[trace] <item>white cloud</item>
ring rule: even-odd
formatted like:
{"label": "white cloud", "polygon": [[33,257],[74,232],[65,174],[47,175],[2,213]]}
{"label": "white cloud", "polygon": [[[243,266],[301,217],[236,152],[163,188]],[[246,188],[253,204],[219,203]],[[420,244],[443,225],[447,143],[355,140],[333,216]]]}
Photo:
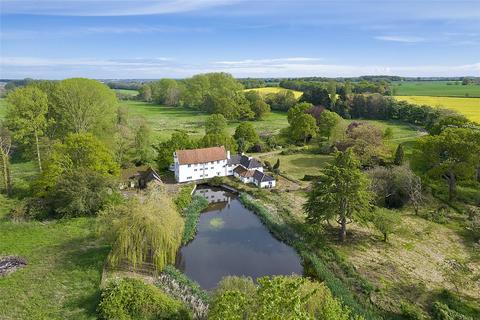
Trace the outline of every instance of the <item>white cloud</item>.
{"label": "white cloud", "polygon": [[163,14],[194,11],[232,4],[240,0],[135,0],[42,0],[2,0],[2,12],[5,14],[28,14],[51,15],[80,16],[120,16],[143,15]]}
{"label": "white cloud", "polygon": [[421,37],[413,36],[406,36],[390,35],[387,35],[383,36],[379,36],[373,37],[378,40],[395,42],[408,43],[416,43],[425,41],[425,39]]}
{"label": "white cloud", "polygon": [[89,59],[85,58],[75,59],[24,57],[2,57],[0,61],[0,78],[20,78],[27,77],[57,79],[78,76],[96,78],[157,78],[168,77],[181,78],[200,73],[213,72],[228,72],[237,77],[295,77],[310,76],[343,77],[366,75],[433,76],[480,76],[480,62],[472,64],[456,65],[423,65],[401,66],[375,65],[344,65],[320,63],[313,58],[295,58],[249,59],[234,61],[222,61],[191,64],[164,57],[146,58],[104,59]]}

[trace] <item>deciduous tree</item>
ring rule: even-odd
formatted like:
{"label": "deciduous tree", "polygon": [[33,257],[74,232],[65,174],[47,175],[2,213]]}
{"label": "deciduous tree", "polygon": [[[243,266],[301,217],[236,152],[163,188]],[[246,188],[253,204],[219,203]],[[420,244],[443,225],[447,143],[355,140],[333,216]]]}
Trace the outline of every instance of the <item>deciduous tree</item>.
{"label": "deciduous tree", "polygon": [[324,174],[308,194],[308,199],[304,207],[307,214],[307,223],[318,227],[322,223],[328,220],[335,218],[340,227],[339,238],[341,242],[345,241],[347,232],[347,224],[354,220],[361,220],[363,215],[370,207],[373,197],[372,193],[368,190],[369,184],[368,178],[359,169],[360,163],[349,148],[346,152],[337,152],[334,162],[324,169]]}
{"label": "deciduous tree", "polygon": [[47,127],[47,122],[48,102],[47,95],[42,91],[36,87],[32,86],[19,88],[8,94],[7,101],[8,105],[6,119],[7,119],[8,127],[12,130],[14,138],[24,143],[28,143],[33,141],[36,147],[36,151],[38,166],[41,173],[42,170],[42,162],[40,150],[40,138],[44,133]]}

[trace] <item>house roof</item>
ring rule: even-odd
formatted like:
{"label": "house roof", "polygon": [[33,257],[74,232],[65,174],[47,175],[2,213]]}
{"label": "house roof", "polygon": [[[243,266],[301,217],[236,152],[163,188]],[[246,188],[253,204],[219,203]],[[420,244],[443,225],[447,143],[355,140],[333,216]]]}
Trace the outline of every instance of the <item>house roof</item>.
{"label": "house roof", "polygon": [[269,176],[258,170],[255,170],[253,174],[253,179],[257,181],[258,183],[263,182],[273,181],[275,180],[273,177]]}
{"label": "house roof", "polygon": [[242,177],[252,177],[254,174],[253,170],[249,170],[244,167],[240,165],[234,169],[234,173],[235,173]]}
{"label": "house roof", "polygon": [[262,165],[257,159],[248,157],[249,156],[243,155],[234,155],[229,159],[228,164],[231,165],[237,165],[239,164],[248,169],[252,169],[262,167]]}
{"label": "house roof", "polygon": [[204,163],[214,161],[223,160],[227,160],[226,149],[222,146],[220,147],[214,147],[198,149],[184,150],[177,150],[176,153],[180,165],[189,164]]}

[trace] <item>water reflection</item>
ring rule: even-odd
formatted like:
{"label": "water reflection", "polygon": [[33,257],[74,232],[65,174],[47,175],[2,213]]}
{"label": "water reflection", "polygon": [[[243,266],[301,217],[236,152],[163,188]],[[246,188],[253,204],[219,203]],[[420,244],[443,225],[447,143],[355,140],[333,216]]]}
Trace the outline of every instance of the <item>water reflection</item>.
{"label": "water reflection", "polygon": [[256,215],[244,207],[234,194],[225,191],[221,189],[204,188],[196,190],[196,194],[204,195],[211,203],[201,216],[198,225],[198,233],[194,240],[181,249],[178,257],[177,266],[191,278],[197,281],[204,289],[213,289],[222,277],[228,275],[243,275],[255,278],[266,275],[286,275],[294,273],[302,274],[302,267],[299,257],[292,248],[274,238],[268,231]]}

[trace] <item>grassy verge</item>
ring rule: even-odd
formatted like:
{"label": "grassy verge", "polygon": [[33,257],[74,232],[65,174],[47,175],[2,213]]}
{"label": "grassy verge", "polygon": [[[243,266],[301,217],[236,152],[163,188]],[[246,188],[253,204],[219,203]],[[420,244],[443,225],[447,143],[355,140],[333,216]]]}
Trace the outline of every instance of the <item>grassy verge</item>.
{"label": "grassy verge", "polygon": [[28,263],[26,267],[15,272],[0,280],[0,319],[96,319],[95,309],[99,298],[99,286],[103,265],[109,249],[97,241],[94,231],[95,218],[77,218],[77,219],[43,222],[36,221],[16,223],[10,222],[0,222],[0,255],[17,255],[25,258]]}
{"label": "grassy verge", "polygon": [[184,209],[183,214],[185,218],[185,223],[183,236],[182,240],[182,244],[185,245],[194,238],[197,232],[197,226],[200,215],[203,210],[208,206],[208,200],[201,196],[195,195],[192,199],[191,203]]}

